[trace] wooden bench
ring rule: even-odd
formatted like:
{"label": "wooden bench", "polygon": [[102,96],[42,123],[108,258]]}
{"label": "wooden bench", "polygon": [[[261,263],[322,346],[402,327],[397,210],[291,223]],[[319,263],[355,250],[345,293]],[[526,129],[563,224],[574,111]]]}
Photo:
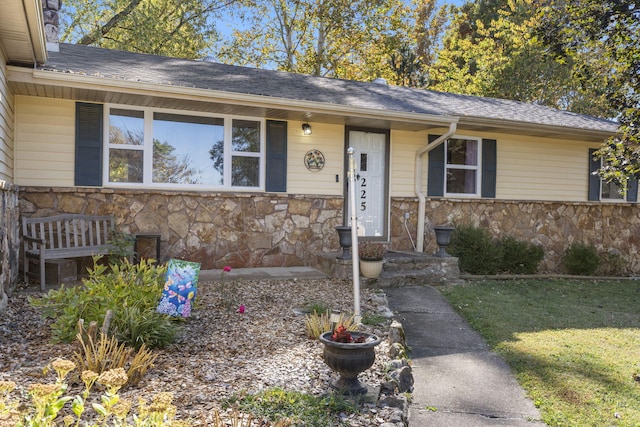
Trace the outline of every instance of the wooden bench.
{"label": "wooden bench", "polygon": [[[76,214],[63,214],[54,216],[39,218],[22,217],[22,229],[24,264],[24,280],[28,283],[28,277],[39,277],[41,289],[45,291],[45,260],[70,258],[100,255],[109,253],[111,248],[109,241],[110,234],[114,229],[114,218],[109,216],[95,216]],[[39,263],[39,272],[32,272],[29,267],[33,259]]]}

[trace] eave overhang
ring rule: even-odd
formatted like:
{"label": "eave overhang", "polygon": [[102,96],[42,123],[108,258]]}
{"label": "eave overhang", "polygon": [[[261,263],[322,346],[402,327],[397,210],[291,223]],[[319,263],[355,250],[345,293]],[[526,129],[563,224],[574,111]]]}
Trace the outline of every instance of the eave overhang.
{"label": "eave overhang", "polygon": [[616,132],[561,126],[555,126],[519,121],[499,120],[466,116],[436,115],[375,109],[357,108],[342,104],[327,103],[242,93],[154,83],[123,80],[95,76],[25,68],[12,66],[8,68],[8,81],[16,95],[38,96],[87,102],[94,102],[214,113],[252,116],[283,120],[294,120],[362,127],[416,131],[447,127],[452,123],[457,123],[458,132],[470,131],[515,134],[591,142],[602,142]]}

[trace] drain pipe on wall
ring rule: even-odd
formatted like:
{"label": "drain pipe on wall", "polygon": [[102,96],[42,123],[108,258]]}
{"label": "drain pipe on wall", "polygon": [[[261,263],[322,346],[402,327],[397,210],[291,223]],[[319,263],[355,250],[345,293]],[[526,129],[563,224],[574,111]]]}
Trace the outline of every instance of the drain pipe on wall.
{"label": "drain pipe on wall", "polygon": [[424,252],[424,239],[426,208],[426,195],[422,189],[422,156],[438,146],[453,135],[457,128],[457,120],[449,124],[449,130],[432,142],[429,143],[416,153],[414,182],[415,186],[415,192],[418,198],[418,207],[417,228],[416,245],[415,250],[418,252]]}

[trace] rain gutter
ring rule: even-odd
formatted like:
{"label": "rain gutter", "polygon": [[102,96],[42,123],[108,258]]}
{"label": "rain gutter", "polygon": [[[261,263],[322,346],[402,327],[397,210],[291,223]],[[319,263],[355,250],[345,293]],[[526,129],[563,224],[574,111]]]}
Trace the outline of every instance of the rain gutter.
{"label": "rain gutter", "polygon": [[422,156],[437,147],[449,138],[454,135],[457,128],[457,120],[450,122],[448,131],[432,142],[426,145],[416,153],[415,162],[415,174],[414,178],[415,188],[415,192],[418,198],[418,210],[417,227],[416,246],[415,250],[418,252],[424,252],[424,239],[426,208],[426,194],[422,188]]}

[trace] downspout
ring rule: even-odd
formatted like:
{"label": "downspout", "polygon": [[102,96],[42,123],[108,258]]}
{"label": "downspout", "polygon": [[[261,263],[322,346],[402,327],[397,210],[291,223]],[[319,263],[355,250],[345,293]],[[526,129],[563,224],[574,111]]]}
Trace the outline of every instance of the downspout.
{"label": "downspout", "polygon": [[415,250],[418,252],[424,252],[424,234],[426,210],[426,195],[422,189],[422,156],[438,146],[454,134],[457,128],[457,121],[449,123],[449,130],[432,142],[429,143],[416,153],[414,182],[415,186],[415,192],[418,198],[418,208],[417,227],[416,246]]}

